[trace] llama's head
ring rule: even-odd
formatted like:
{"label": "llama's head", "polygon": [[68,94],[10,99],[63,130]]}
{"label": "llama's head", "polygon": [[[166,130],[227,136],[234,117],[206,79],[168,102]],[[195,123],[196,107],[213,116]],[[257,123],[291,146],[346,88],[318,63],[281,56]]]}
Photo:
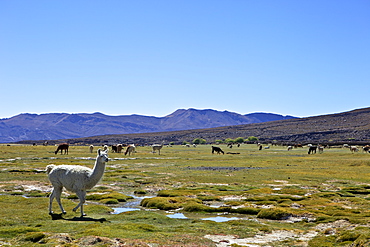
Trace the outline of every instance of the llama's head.
{"label": "llama's head", "polygon": [[97,154],[98,152],[98,156],[97,158],[104,162],[108,162],[108,149],[104,151],[103,151],[100,149],[98,149]]}

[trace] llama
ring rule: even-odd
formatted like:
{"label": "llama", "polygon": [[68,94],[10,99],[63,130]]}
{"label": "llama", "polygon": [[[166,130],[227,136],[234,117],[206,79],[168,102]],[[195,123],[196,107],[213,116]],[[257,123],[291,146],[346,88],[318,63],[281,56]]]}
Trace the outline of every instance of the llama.
{"label": "llama", "polygon": [[121,153],[123,148],[123,145],[121,144],[117,144],[117,151],[115,152],[120,153]]}
{"label": "llama", "polygon": [[64,154],[68,154],[69,144],[67,143],[63,143],[59,144],[56,151],[55,152],[56,155],[59,151],[60,149],[61,154],[63,154],[63,150],[64,150]]}
{"label": "llama", "polygon": [[318,149],[319,153],[323,153],[324,151],[324,146],[320,145],[318,145]]}
{"label": "llama", "polygon": [[213,155],[215,151],[217,154],[223,153],[221,154],[224,154],[224,151],[219,147],[212,146],[212,153]]}
{"label": "llama", "polygon": [[135,153],[135,145],[133,144],[131,144],[127,146],[125,153],[126,156],[128,154],[131,155],[131,153]]}
{"label": "llama", "polygon": [[350,146],[350,151],[353,152],[351,153],[358,152],[358,150],[357,146]]}
{"label": "llama", "polygon": [[97,152],[98,154],[95,163],[94,168],[92,169],[86,167],[73,165],[49,165],[45,168],[48,175],[49,180],[53,186],[53,190],[50,196],[49,209],[49,214],[53,214],[52,207],[52,202],[55,197],[63,214],[67,214],[63,207],[61,203],[61,195],[63,187],[64,187],[69,191],[76,193],[80,201],[78,205],[73,209],[74,213],[80,206],[81,213],[81,217],[85,216],[83,209],[83,205],[85,201],[86,194],[86,190],[92,188],[99,182],[102,177],[104,173],[105,168],[105,164],[108,160],[108,151],[102,151],[99,148]]}
{"label": "llama", "polygon": [[292,146],[288,146],[287,150],[289,151],[292,150],[293,147]]}
{"label": "llama", "polygon": [[117,145],[113,145],[111,146],[112,150],[112,153],[115,152],[117,153]]}
{"label": "llama", "polygon": [[160,150],[161,150],[163,146],[163,141],[161,145],[157,144],[153,144],[152,147],[152,151],[154,154],[156,150],[157,152],[157,149],[160,156]]}
{"label": "llama", "polygon": [[316,155],[317,147],[318,146],[311,146],[313,145],[309,146],[309,149],[308,154],[310,154],[313,153],[311,154],[315,153]]}
{"label": "llama", "polygon": [[92,145],[89,146],[90,153],[93,153],[94,146]]}

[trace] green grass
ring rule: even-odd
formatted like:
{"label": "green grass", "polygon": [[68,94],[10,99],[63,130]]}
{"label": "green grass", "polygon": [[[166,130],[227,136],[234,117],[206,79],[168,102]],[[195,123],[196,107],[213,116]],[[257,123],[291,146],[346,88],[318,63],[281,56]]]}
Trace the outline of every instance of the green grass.
{"label": "green grass", "polygon": [[[258,233],[264,234],[277,230],[307,231],[314,230],[318,224],[328,224],[327,228],[331,230],[330,224],[338,220],[345,220],[357,230],[350,232],[344,228],[335,228],[334,234],[328,234],[330,230],[321,230],[315,238],[308,241],[310,246],[345,246],[349,242],[355,242],[359,246],[366,246],[370,240],[370,234],[366,228],[370,218],[370,186],[369,182],[370,168],[370,154],[362,153],[352,153],[347,149],[326,149],[323,154],[308,155],[306,148],[287,151],[285,147],[273,146],[267,150],[257,150],[257,145],[244,145],[231,149],[221,145],[224,151],[238,152],[238,155],[212,155],[210,145],[201,145],[189,148],[180,146],[163,147],[160,155],[151,153],[150,147],[137,147],[137,153],[127,158],[123,154],[109,153],[110,158],[103,179],[87,195],[87,202],[84,209],[88,216],[83,220],[78,218],[79,214],[71,211],[78,204],[74,194],[64,193],[62,201],[67,213],[63,218],[53,220],[48,214],[48,196],[52,188],[43,169],[49,164],[77,164],[92,168],[96,154],[89,153],[88,146],[72,146],[68,155],[54,155],[55,146],[44,146],[0,145],[0,244],[32,246],[45,245],[52,246],[60,244],[57,239],[58,234],[68,234],[71,246],[81,244],[82,239],[92,235],[113,239],[117,238],[132,244],[152,243],[158,246],[215,246],[212,241],[203,237],[207,234],[237,235],[241,238],[251,237]],[[148,210],[135,211],[111,215],[112,209],[131,199],[133,194],[150,195],[154,196],[143,200],[142,206]],[[221,214],[237,216],[243,219],[220,223],[200,220],[208,215]],[[169,210],[178,210],[195,217],[187,220],[167,218],[162,211],[150,211],[154,209]],[[311,219],[293,223],[281,220],[291,215]],[[289,239],[281,242],[277,246],[298,246],[299,240]],[[53,210],[59,212],[56,201]]]}

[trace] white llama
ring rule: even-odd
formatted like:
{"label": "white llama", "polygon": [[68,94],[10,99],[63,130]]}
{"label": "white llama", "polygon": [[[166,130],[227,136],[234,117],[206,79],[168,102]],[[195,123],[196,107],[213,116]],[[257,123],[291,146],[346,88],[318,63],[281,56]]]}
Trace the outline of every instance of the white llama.
{"label": "white llama", "polygon": [[86,194],[86,190],[92,188],[99,182],[103,175],[105,170],[105,164],[108,160],[108,150],[104,151],[98,149],[97,153],[98,153],[95,163],[94,168],[92,169],[86,167],[73,165],[47,165],[46,170],[48,177],[54,188],[50,196],[49,210],[49,214],[53,214],[52,207],[52,202],[55,197],[63,214],[67,214],[63,207],[61,203],[61,195],[63,187],[64,187],[69,191],[76,193],[80,201],[78,205],[72,210],[75,211],[80,207],[81,211],[81,217],[85,216],[83,209],[83,205],[85,201]]}

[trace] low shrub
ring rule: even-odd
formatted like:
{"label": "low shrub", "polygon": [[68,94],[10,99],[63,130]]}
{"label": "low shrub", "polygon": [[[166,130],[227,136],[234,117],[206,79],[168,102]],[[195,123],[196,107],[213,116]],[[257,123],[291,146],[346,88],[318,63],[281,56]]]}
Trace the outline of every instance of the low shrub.
{"label": "low shrub", "polygon": [[257,215],[261,210],[260,208],[246,207],[241,207],[243,208],[232,209],[231,212],[233,213],[246,214],[253,215]]}
{"label": "low shrub", "polygon": [[[125,202],[130,199],[134,199],[133,198],[132,196],[128,196],[118,192],[110,192],[112,193],[98,194],[91,194],[86,196],[87,201],[88,200],[92,200],[99,201],[106,199],[115,199],[119,202]],[[69,196],[68,198],[70,198]]]}
{"label": "low shrub", "polygon": [[198,196],[198,200],[199,199],[203,201],[221,201],[220,197],[216,196]]}
{"label": "low shrub", "polygon": [[99,201],[100,203],[107,204],[119,204],[119,201],[117,199],[109,198],[107,199],[103,199]]}
{"label": "low shrub", "polygon": [[200,203],[194,202],[188,202],[183,208],[184,211],[189,212],[214,212],[214,211],[218,209],[214,208],[204,205]]}
{"label": "low shrub", "polygon": [[44,233],[40,232],[29,232],[28,234],[27,232],[23,238],[24,241],[29,241],[34,243],[38,242],[42,239],[45,238],[46,235]]}
{"label": "low shrub", "polygon": [[146,198],[142,200],[140,205],[144,207],[161,209],[162,210],[170,210],[177,209],[181,207],[181,205],[177,199],[175,198],[155,197],[153,198]]}
{"label": "low shrub", "polygon": [[133,192],[135,193],[133,194],[144,195],[148,193],[144,190],[137,190]]}
{"label": "low shrub", "polygon": [[356,240],[361,234],[359,232],[353,231],[346,231],[342,233],[341,233],[339,237],[337,238],[337,242],[343,242],[350,241],[352,242]]}
{"label": "low shrub", "polygon": [[269,219],[274,220],[282,220],[288,218],[292,214],[287,211],[282,209],[276,208],[272,208],[268,209],[263,209],[257,214],[257,218]]}

